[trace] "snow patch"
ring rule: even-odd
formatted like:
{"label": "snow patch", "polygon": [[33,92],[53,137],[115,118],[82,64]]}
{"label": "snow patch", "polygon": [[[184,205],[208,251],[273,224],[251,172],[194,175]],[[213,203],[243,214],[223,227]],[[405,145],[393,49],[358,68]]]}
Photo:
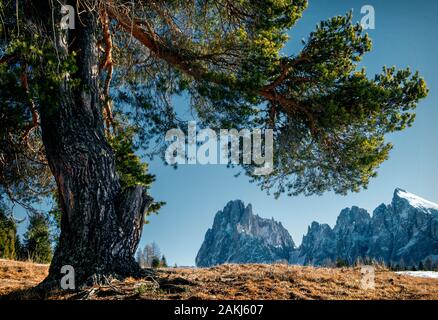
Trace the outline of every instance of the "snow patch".
{"label": "snow patch", "polygon": [[438,279],[438,272],[430,271],[404,271],[400,272],[396,272],[396,274],[414,277],[425,278]]}
{"label": "snow patch", "polygon": [[407,200],[411,206],[421,209],[429,209],[438,210],[438,204],[436,204],[420,197],[416,195],[403,190],[398,189],[397,194],[399,197]]}

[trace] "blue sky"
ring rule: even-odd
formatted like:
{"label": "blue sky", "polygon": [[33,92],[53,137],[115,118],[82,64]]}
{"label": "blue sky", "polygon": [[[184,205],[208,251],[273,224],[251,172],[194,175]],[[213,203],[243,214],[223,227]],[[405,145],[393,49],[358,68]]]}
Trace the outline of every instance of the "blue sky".
{"label": "blue sky", "polygon": [[[411,129],[387,137],[395,146],[388,160],[380,167],[378,177],[373,180],[366,191],[345,196],[328,193],[322,196],[304,197],[291,197],[283,196],[277,200],[263,192],[255,184],[250,184],[247,177],[233,177],[238,170],[218,165],[194,165],[181,166],[176,170],[165,166],[158,160],[150,163],[150,171],[158,177],[152,188],[152,194],[158,200],[166,200],[167,204],[158,215],[149,217],[150,224],[145,225],[141,245],[154,241],[158,244],[170,264],[187,265],[194,265],[195,257],[207,230],[212,225],[214,216],[230,200],[240,199],[246,203],[252,203],[254,212],[262,217],[271,218],[281,221],[291,234],[296,244],[300,244],[303,235],[312,221],[327,223],[333,226],[339,213],[343,208],[357,205],[371,211],[381,203],[390,203],[395,187],[400,187],[417,194],[431,201],[438,203],[438,171],[435,166],[438,161],[438,137],[436,131],[438,115],[438,60],[435,55],[438,50],[437,23],[438,1],[430,0],[409,1],[405,0],[366,1],[344,0],[309,0],[309,7],[295,28],[290,33],[291,39],[284,51],[287,55],[296,52],[300,47],[300,40],[312,32],[318,22],[354,9],[354,19],[358,21],[362,18],[360,10],[363,5],[373,5],[376,13],[376,29],[368,31],[373,41],[373,51],[366,56],[362,64],[370,74],[379,73],[383,65],[403,68],[409,66],[415,70],[419,70],[426,80],[431,91],[429,97],[419,105],[416,122]],[[177,99],[177,108],[185,108],[183,99]],[[23,223],[19,229],[25,228]]]}
{"label": "blue sky", "polygon": [[[378,73],[384,65],[390,66],[407,67],[420,71],[425,78],[431,91],[429,97],[421,103],[417,111],[417,119],[413,127],[403,132],[388,137],[395,145],[389,160],[381,166],[378,177],[372,180],[368,190],[346,196],[336,195],[329,193],[322,196],[306,197],[288,197],[284,196],[277,200],[261,191],[244,176],[236,178],[232,175],[237,172],[218,165],[199,166],[187,165],[175,170],[155,161],[151,165],[151,170],[158,178],[151,191],[156,198],[167,201],[167,205],[162,209],[159,215],[150,217],[150,224],[145,226],[141,244],[156,241],[171,264],[186,265],[193,265],[196,254],[203,240],[206,230],[212,225],[214,216],[229,200],[240,199],[247,203],[252,203],[254,212],[263,217],[272,218],[281,221],[291,234],[295,242],[299,244],[310,223],[315,220],[333,225],[342,208],[357,205],[371,211],[380,204],[390,202],[395,188],[400,187],[438,203],[438,171],[435,166],[438,161],[438,137],[436,133],[436,125],[438,117],[438,60],[435,55],[438,50],[437,24],[438,1],[395,1],[309,0],[309,7],[295,28],[290,33],[291,38],[284,53],[293,53],[300,48],[300,40],[308,35],[315,27],[318,22],[354,9],[354,17],[358,22],[362,17],[360,10],[363,5],[373,5],[376,13],[376,29],[368,31],[373,41],[373,51],[366,56],[362,64],[370,74]],[[177,103],[185,103],[180,98]]]}

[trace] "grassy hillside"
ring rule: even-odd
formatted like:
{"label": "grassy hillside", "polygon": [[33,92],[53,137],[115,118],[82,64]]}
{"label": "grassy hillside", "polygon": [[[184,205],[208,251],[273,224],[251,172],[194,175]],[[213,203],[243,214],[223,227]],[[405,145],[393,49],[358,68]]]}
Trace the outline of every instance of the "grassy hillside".
{"label": "grassy hillside", "polygon": [[[213,299],[438,299],[438,279],[416,278],[395,273],[384,269],[376,269],[375,289],[363,290],[360,285],[361,273],[360,268],[342,268],[336,269],[278,265],[224,265],[207,269],[171,268],[159,269],[150,277],[138,280],[134,279],[127,279],[121,282],[116,280],[112,281],[110,285],[92,288],[74,293],[56,293],[49,298],[53,299]],[[0,260],[0,295],[12,294],[13,298],[34,298],[32,291],[28,290],[43,280],[49,266],[27,262]]]}

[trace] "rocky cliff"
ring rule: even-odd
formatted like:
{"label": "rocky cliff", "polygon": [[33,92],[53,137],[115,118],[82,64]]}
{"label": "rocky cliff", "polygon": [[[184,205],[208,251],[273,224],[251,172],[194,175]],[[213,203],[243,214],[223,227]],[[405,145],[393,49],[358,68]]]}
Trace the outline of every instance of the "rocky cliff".
{"label": "rocky cliff", "polygon": [[438,262],[438,205],[401,189],[396,189],[391,204],[387,205],[382,204],[374,210],[372,217],[366,210],[355,207],[342,210],[333,229],[326,225],[321,225],[315,222],[309,228],[295,257],[290,263],[321,265],[333,263],[339,259],[352,263],[359,259],[373,259],[387,263],[409,266],[417,265],[421,262]]}
{"label": "rocky cliff", "polygon": [[391,204],[378,206],[371,216],[366,210],[354,206],[341,211],[333,228],[326,224],[312,223],[302,241],[300,247],[296,248],[290,234],[280,223],[273,220],[265,219],[253,214],[251,205],[246,206],[239,200],[228,203],[224,209],[216,214],[212,228],[207,231],[203,244],[197,255],[196,262],[197,266],[210,266],[225,263],[269,263],[287,261],[292,264],[317,265],[332,265],[341,260],[351,264],[359,259],[364,260],[372,259],[394,265],[407,266],[416,266],[420,263],[438,265],[438,205],[401,189],[396,189]]}
{"label": "rocky cliff", "polygon": [[196,265],[202,267],[211,266],[226,263],[271,263],[283,261],[290,261],[291,255],[294,251],[294,243],[289,233],[280,223],[270,219],[264,219],[253,213],[251,204],[245,207],[243,201],[237,200],[228,203],[223,210],[217,213],[214,220],[213,227],[206,232],[205,239],[196,258]]}

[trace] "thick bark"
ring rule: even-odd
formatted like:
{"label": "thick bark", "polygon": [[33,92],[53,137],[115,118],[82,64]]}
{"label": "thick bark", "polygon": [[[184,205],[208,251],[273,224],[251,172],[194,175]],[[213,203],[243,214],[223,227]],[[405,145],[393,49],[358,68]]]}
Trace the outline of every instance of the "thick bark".
{"label": "thick bark", "polygon": [[122,192],[115,168],[115,157],[105,138],[101,102],[99,98],[99,82],[98,78],[99,68],[97,40],[98,18],[97,13],[83,13],[76,24],[76,29],[71,31],[66,40],[59,34],[58,49],[61,55],[76,51],[79,70],[72,77],[79,78],[82,84],[72,87],[67,79],[59,89],[59,106],[51,109],[42,108],[41,113],[42,134],[48,161],[57,183],[62,211],[60,240],[50,268],[47,283],[56,284],[62,276],[61,267],[68,264],[74,267],[77,286],[103,280],[109,276],[123,276],[139,274],[140,270],[133,257],[142,233],[144,214],[150,203],[150,199],[142,187],[136,187]]}

